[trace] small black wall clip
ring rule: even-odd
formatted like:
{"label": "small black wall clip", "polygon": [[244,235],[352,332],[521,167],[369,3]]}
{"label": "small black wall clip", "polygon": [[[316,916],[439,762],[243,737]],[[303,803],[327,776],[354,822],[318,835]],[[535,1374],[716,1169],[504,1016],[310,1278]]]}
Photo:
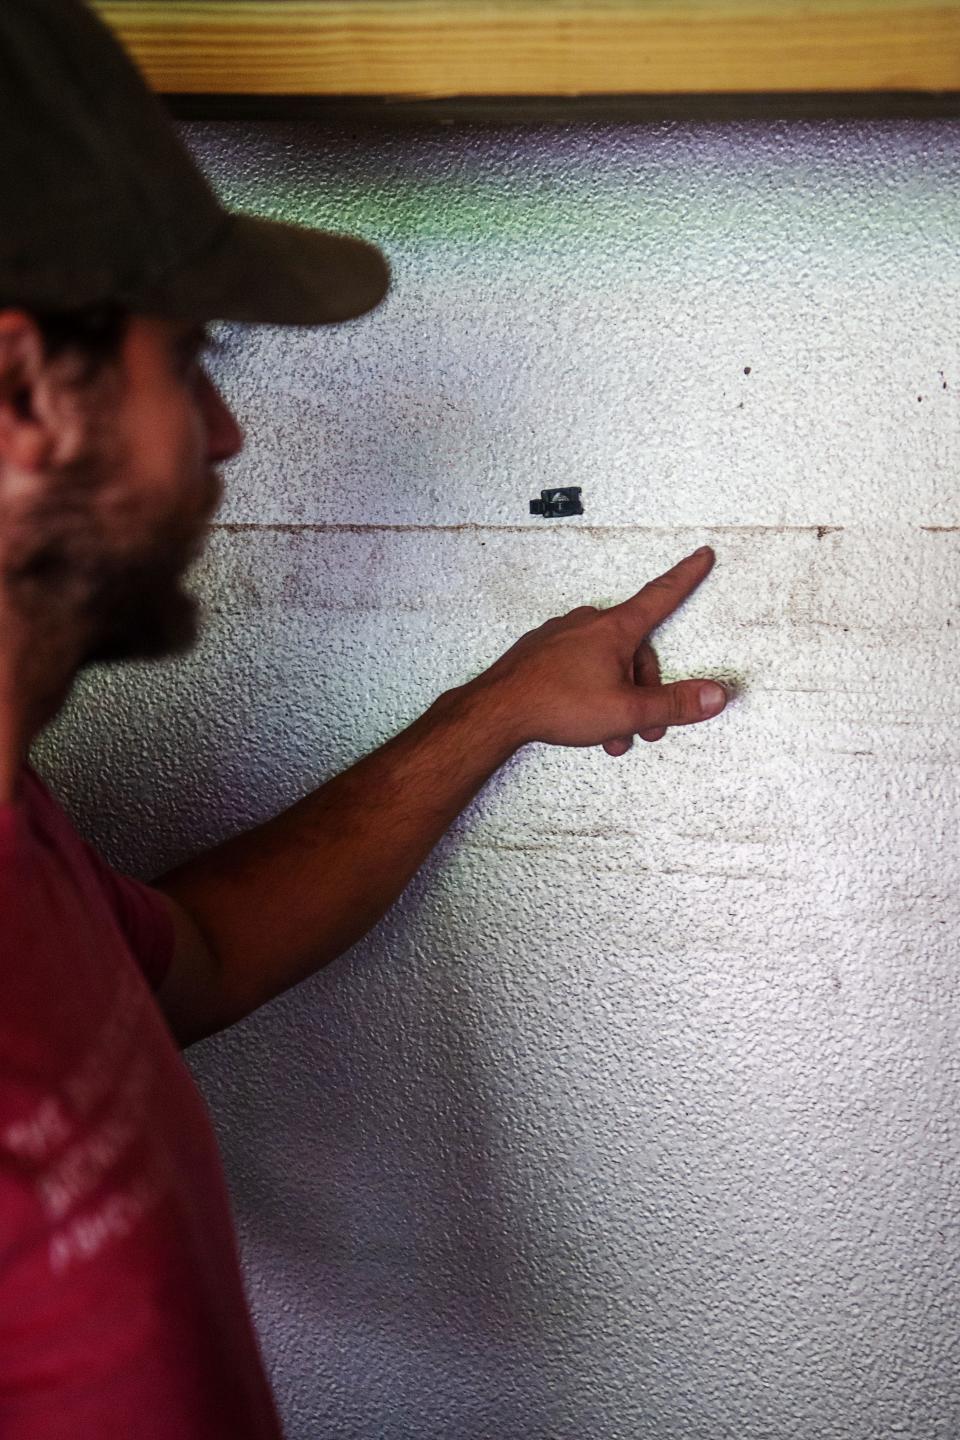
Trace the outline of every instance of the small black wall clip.
{"label": "small black wall clip", "polygon": [[548,518],[561,518],[571,515],[579,515],[585,513],[580,499],[581,487],[563,488],[542,490],[540,500],[530,500],[530,513]]}

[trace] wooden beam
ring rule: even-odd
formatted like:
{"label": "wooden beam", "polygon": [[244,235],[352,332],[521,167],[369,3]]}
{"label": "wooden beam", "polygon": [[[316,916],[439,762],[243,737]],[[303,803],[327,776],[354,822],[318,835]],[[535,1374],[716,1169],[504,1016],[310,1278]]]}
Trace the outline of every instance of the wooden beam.
{"label": "wooden beam", "polygon": [[439,96],[804,92],[833,91],[960,91],[960,0],[937,4],[899,0],[711,0],[416,0],[93,0],[140,63],[154,87],[166,93]]}

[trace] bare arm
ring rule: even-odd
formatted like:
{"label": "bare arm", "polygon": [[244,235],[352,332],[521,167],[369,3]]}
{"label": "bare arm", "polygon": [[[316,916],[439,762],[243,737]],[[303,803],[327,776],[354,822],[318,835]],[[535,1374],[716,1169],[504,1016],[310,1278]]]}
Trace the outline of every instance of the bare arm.
{"label": "bare arm", "polygon": [[661,687],[646,635],[700,583],[713,564],[712,552],[698,552],[621,605],[601,612],[584,606],[525,635],[487,671],[468,684],[444,694],[406,730],[271,821],[216,848],[161,878],[156,884],[170,899],[178,935],[175,960],[157,996],[180,1043],[188,1044],[239,1019],[343,953],[373,927],[399,895],[456,816],[514,751],[530,740],[577,746],[603,744],[611,755],[623,754],[635,734],[658,740],[667,725],[693,723],[721,710],[726,698],[718,686],[711,708],[695,679]]}
{"label": "bare arm", "polygon": [[[157,998],[183,1044],[230,1024],[342,954],[374,926],[407,885],[445,830],[513,750],[506,728],[480,696],[454,691],[440,697],[423,716],[383,746],[272,820],[221,845],[161,878],[157,883],[188,915],[211,955],[199,955],[189,925],[177,916],[178,957]],[[202,994],[190,982],[190,971],[202,960],[207,979]]]}

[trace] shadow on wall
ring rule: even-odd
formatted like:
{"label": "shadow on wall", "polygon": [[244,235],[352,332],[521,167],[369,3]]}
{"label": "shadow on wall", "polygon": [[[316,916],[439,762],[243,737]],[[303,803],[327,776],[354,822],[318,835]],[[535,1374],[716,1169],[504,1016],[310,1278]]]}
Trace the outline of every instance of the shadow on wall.
{"label": "shadow on wall", "polygon": [[[459,851],[467,812],[379,927],[345,958],[243,1023],[189,1051],[188,1060],[210,1105],[231,1187],[251,1299],[269,1366],[279,1376],[280,1403],[296,1417],[299,1403],[315,1424],[318,1392],[324,1395],[324,1421],[339,1433],[388,1415],[391,1435],[439,1436],[455,1420],[457,1433],[482,1435],[494,1416],[508,1434],[528,1429],[531,1407],[571,1409],[563,1375],[550,1375],[551,1334],[579,1329],[577,1296],[551,1267],[548,1317],[541,1255],[557,1243],[544,1220],[534,1175],[516,1175],[517,1146],[503,1105],[501,1060],[473,967],[470,901],[444,886],[444,872]],[[175,664],[111,669],[83,678],[68,710],[39,744],[34,759],[82,828],[121,867],[146,876],[279,808],[309,786],[288,725],[276,720],[276,688],[265,675],[231,674],[221,660],[234,644],[216,627],[206,630],[196,652]],[[405,1430],[396,1408],[420,1395],[416,1424]],[[361,704],[342,677],[337,701],[355,716]],[[270,645],[247,638],[246,657],[270,657]],[[510,782],[509,767],[492,781],[486,796]],[[505,959],[498,953],[475,963],[499,970]],[[250,700],[267,695],[271,710]]]}

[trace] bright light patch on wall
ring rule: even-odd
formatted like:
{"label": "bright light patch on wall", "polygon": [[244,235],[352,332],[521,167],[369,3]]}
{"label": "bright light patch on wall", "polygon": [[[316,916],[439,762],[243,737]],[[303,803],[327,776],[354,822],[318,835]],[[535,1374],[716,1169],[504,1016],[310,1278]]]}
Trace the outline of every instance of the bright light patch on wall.
{"label": "bright light patch on wall", "polygon": [[[366,151],[363,171],[339,172],[324,147],[324,128],[263,124],[252,131],[243,172],[221,188],[229,204],[295,223],[361,233],[394,252],[424,245],[461,248],[495,256],[499,266],[512,254],[541,256],[541,270],[548,273],[553,252],[599,247],[599,272],[641,260],[659,273],[715,264],[719,253],[747,243],[754,271],[777,270],[800,249],[815,261],[825,231],[834,238],[830,261],[836,275],[860,265],[865,236],[884,235],[884,246],[911,270],[955,264],[960,161],[943,125],[920,121],[885,124],[681,125],[461,132],[455,143],[428,131],[392,133]],[[269,182],[260,180],[259,149],[272,158]],[[680,224],[676,200],[682,187],[691,190]],[[599,273],[593,264],[585,273],[585,284]],[[277,153],[290,160],[277,168]]]}

